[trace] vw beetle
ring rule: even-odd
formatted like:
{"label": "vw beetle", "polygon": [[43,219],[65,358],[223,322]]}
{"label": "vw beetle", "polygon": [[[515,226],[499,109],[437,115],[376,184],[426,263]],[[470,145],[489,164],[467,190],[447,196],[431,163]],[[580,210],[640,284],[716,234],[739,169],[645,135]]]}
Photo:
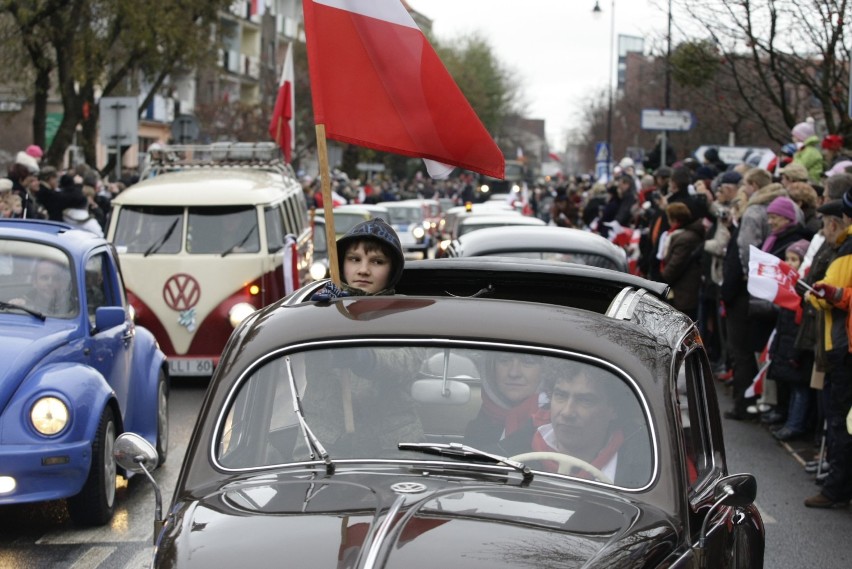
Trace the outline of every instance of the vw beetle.
{"label": "vw beetle", "polygon": [[[247,319],[233,334],[211,383],[169,509],[157,518],[155,568],[266,567],[288,558],[313,567],[762,567],[765,529],[754,502],[757,484],[752,474],[729,474],[711,371],[695,324],[663,301],[668,287],[620,272],[565,263],[481,258],[428,260],[408,263],[394,296],[341,298],[320,304],[309,299],[323,283],[312,284]],[[118,459],[129,468],[144,469],[157,458],[152,447],[123,434]],[[500,407],[525,381],[534,387],[520,405]]]}

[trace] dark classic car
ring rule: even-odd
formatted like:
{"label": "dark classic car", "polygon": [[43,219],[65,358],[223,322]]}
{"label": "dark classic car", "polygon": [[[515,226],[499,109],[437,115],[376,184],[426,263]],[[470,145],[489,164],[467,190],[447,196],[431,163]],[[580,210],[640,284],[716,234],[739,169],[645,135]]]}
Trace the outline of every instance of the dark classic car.
{"label": "dark classic car", "polygon": [[[755,504],[756,482],[751,474],[728,475],[712,372],[694,323],[663,301],[668,287],[624,273],[565,263],[484,259],[425,260],[407,264],[395,296],[339,298],[323,304],[308,300],[323,283],[313,283],[248,318],[233,334],[212,380],[167,515],[157,519],[155,567],[269,567],[289,558],[309,567],[762,567],[765,529]],[[127,434],[117,443],[117,460],[131,469],[157,464],[155,449]]]}
{"label": "dark classic car", "polygon": [[114,248],[106,240],[64,224],[32,220],[1,220],[0,225],[0,429],[0,505],[67,499],[71,519],[81,525],[103,525],[111,519],[115,510],[117,468],[113,456],[114,439],[124,430],[133,431],[155,446],[163,463],[168,443],[168,377],[164,354],[159,350],[152,334],[132,321]]}

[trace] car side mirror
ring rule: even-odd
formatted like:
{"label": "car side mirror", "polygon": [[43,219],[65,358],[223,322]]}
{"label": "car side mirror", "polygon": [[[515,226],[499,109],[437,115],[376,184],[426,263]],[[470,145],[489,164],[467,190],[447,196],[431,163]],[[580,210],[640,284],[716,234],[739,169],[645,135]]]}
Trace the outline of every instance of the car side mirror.
{"label": "car side mirror", "polygon": [[708,523],[714,511],[721,506],[734,507],[744,507],[753,503],[756,497],[757,486],[755,477],[750,474],[737,474],[721,478],[714,487],[714,502],[704,515],[698,541],[698,546],[695,552],[698,568],[702,569],[707,566],[707,556],[705,547]]}
{"label": "car side mirror", "polygon": [[127,315],[124,308],[120,306],[103,306],[97,308],[95,312],[95,326],[97,330],[106,330],[118,326],[123,325],[127,319]]}
{"label": "car side mirror", "polygon": [[725,477],[718,481],[714,490],[714,494],[715,502],[721,505],[735,507],[742,507],[747,506],[754,502],[756,497],[757,485],[755,477],[750,474],[738,474]]}
{"label": "car side mirror", "polygon": [[158,453],[152,444],[140,435],[127,431],[116,438],[113,454],[116,463],[126,471],[138,474],[144,474],[152,484],[155,495],[155,513],[153,542],[156,546],[158,537],[165,523],[162,513],[162,495],[160,487],[151,474],[152,470],[157,467],[159,460]]}

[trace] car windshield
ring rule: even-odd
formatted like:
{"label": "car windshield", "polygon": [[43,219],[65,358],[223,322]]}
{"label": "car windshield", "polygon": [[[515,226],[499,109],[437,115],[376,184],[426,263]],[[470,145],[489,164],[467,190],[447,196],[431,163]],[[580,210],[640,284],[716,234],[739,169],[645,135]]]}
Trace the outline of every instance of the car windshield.
{"label": "car windshield", "polygon": [[369,219],[369,215],[363,213],[343,212],[334,212],[335,234],[342,234],[346,233],[359,224]]}
{"label": "car windshield", "polygon": [[410,207],[388,207],[389,212],[390,222],[393,225],[399,225],[417,223],[422,220],[422,208],[418,205]]}
{"label": "car windshield", "polygon": [[487,254],[491,256],[515,257],[529,259],[540,259],[554,261],[573,263],[619,271],[624,269],[607,257],[600,255],[589,253],[570,252],[562,251],[514,251],[510,252],[494,251]]}
{"label": "car windshield", "polygon": [[[625,379],[608,370],[578,359],[494,348],[487,345],[439,347],[395,344],[326,349],[291,353],[266,362],[244,378],[231,397],[216,429],[215,461],[224,469],[251,469],[311,460],[312,452],[322,447],[334,463],[349,460],[448,460],[482,464],[468,455],[444,453],[441,446],[458,443],[504,457],[517,457],[535,472],[595,480],[635,489],[649,483],[654,459],[645,407]],[[301,427],[291,394],[297,391],[307,430]]]}
{"label": "car windshield", "polygon": [[113,242],[120,253],[162,254],[178,254],[181,249],[181,240],[183,233],[183,207],[135,206],[122,206],[120,211],[116,225]]}
{"label": "car windshield", "polygon": [[78,296],[68,256],[58,248],[43,244],[15,240],[3,239],[0,243],[0,313],[28,314],[17,306],[48,317],[71,318],[78,314]]}
{"label": "car windshield", "polygon": [[224,254],[257,253],[260,249],[257,212],[254,207],[193,207],[189,208],[186,251],[193,254]]}

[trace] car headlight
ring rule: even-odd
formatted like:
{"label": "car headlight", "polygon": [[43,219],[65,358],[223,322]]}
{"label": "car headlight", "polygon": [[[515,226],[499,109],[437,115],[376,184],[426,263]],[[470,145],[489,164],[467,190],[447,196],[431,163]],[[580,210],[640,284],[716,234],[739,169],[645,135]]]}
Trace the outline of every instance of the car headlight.
{"label": "car headlight", "polygon": [[412,233],[415,238],[419,240],[423,238],[425,235],[425,231],[423,227],[421,226],[417,226],[412,229]]}
{"label": "car headlight", "polygon": [[238,303],[231,307],[228,314],[230,323],[234,329],[246,318],[252,314],[256,310],[254,306],[247,303]]}
{"label": "car headlight", "polygon": [[64,402],[56,397],[49,396],[39,399],[33,406],[30,415],[30,419],[34,428],[42,435],[49,436],[55,435],[61,432],[66,427],[69,417],[68,409]]}
{"label": "car headlight", "polygon": [[310,266],[309,273],[313,280],[319,280],[323,279],[327,276],[328,272],[328,267],[325,262],[317,261]]}
{"label": "car headlight", "polygon": [[451,242],[451,240],[442,240],[439,244],[439,248],[443,251],[444,251],[450,246]]}

